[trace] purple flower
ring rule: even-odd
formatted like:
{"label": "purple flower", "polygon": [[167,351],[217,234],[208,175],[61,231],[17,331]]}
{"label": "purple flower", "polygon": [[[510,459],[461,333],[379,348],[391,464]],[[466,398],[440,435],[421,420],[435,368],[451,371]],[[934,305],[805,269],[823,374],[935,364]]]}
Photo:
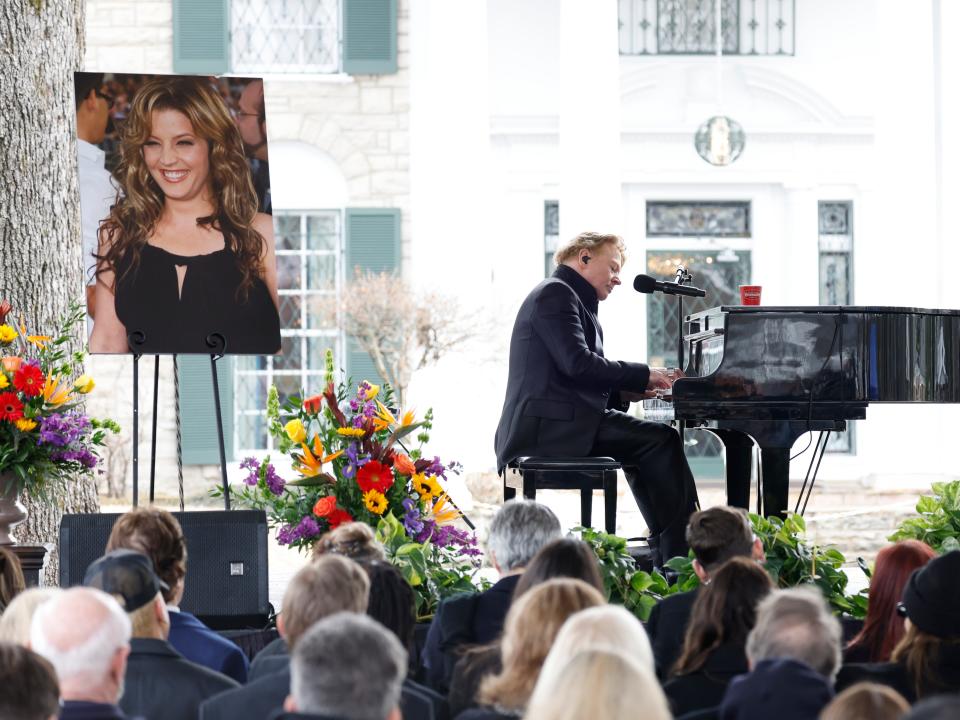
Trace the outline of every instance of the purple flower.
{"label": "purple flower", "polygon": [[92,468],[96,466],[98,459],[94,454],[85,448],[78,449],[56,450],[51,452],[51,459],[56,462],[66,462],[70,461],[77,462],[87,468]]}
{"label": "purple flower", "polygon": [[277,531],[277,542],[281,545],[290,545],[296,538],[294,535],[294,531],[290,525],[284,525]]}
{"label": "purple flower", "polygon": [[407,498],[402,501],[402,506],[406,512],[403,518],[403,524],[408,534],[413,538],[424,529],[424,523],[422,519],[420,510],[417,502],[411,498]]}
{"label": "purple flower", "polygon": [[358,443],[354,442],[349,444],[345,451],[345,455],[349,461],[342,469],[342,475],[346,478],[350,478],[355,477],[356,469],[366,463],[370,458],[366,455],[359,455],[359,448]]}
{"label": "purple flower", "polygon": [[274,495],[279,496],[283,493],[285,485],[285,481],[277,474],[273,465],[271,464],[267,464],[265,474],[265,481],[267,489]]}
{"label": "purple flower", "polygon": [[320,531],[319,525],[311,515],[308,515],[303,517],[297,527],[297,531],[299,532],[301,538],[308,539],[319,535]]}
{"label": "purple flower", "polygon": [[249,486],[254,486],[258,484],[260,464],[257,459],[251,456],[245,459],[240,464],[240,468],[249,470],[248,474],[244,479],[244,483]]}
{"label": "purple flower", "polygon": [[319,534],[320,530],[318,525],[314,518],[309,515],[302,518],[296,526],[292,526],[288,524],[281,527],[277,533],[277,542],[281,545],[289,545],[299,540],[312,538]]}
{"label": "purple flower", "polygon": [[91,425],[90,420],[79,411],[69,411],[65,413],[56,413],[42,418],[39,432],[38,445],[45,443],[60,447],[65,447],[74,443],[86,434]]}

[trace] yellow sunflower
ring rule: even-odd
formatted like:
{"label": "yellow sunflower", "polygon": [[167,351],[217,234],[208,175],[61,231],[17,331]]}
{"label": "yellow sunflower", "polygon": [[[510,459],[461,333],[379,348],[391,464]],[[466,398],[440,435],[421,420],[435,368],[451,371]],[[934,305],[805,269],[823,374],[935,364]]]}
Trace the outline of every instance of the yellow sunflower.
{"label": "yellow sunflower", "polygon": [[424,473],[417,473],[411,476],[411,481],[413,489],[418,493],[423,501],[429,501],[433,496],[433,489],[429,481],[426,477]]}
{"label": "yellow sunflower", "polygon": [[365,505],[368,510],[377,515],[381,515],[386,511],[388,504],[387,498],[380,492],[372,488],[363,495],[363,500]]}
{"label": "yellow sunflower", "polygon": [[346,427],[342,427],[337,429],[337,433],[342,436],[353,437],[360,437],[364,436],[366,432],[363,428]]}
{"label": "yellow sunflower", "polygon": [[33,420],[26,418],[21,418],[17,420],[16,419],[15,424],[18,429],[23,432],[28,432],[32,430],[37,426],[37,422]]}

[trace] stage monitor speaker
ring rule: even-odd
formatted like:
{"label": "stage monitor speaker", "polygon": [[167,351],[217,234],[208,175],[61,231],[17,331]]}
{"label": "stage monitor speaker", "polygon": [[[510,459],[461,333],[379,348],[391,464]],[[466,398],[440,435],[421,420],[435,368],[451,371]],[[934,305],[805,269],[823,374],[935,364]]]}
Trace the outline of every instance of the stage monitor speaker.
{"label": "stage monitor speaker", "polygon": [[[187,546],[188,562],[184,596],[180,608],[193,614],[215,629],[264,628],[271,613],[268,595],[267,525],[265,512],[256,510],[173,512],[182,527]],[[81,584],[88,566],[102,555],[113,526],[120,514],[66,514],[61,522],[59,543],[60,557],[60,586],[67,587]]]}

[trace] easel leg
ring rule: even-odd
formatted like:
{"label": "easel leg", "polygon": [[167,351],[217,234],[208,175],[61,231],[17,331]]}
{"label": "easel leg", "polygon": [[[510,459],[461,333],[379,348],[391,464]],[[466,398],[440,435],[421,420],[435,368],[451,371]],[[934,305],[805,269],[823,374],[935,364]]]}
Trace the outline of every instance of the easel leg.
{"label": "easel leg", "polygon": [[153,391],[152,425],[151,442],[150,488],[149,497],[150,504],[153,504],[155,496],[155,479],[157,447],[158,400],[159,374],[160,356],[155,354],[155,361]]}
{"label": "easel leg", "polygon": [[216,363],[219,358],[224,357],[221,355],[210,355],[214,400],[217,424],[217,430],[218,444],[225,510],[230,510],[230,492],[227,474],[222,415],[220,400],[218,379]]}

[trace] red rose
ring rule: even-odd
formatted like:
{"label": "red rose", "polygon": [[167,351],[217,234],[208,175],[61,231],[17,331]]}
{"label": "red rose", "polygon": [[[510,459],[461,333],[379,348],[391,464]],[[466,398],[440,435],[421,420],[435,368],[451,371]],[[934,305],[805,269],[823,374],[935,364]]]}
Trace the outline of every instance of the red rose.
{"label": "red rose", "polygon": [[306,412],[311,414],[315,414],[319,413],[322,404],[323,396],[319,394],[308,398],[303,401],[303,407]]}
{"label": "red rose", "polygon": [[394,481],[392,469],[378,461],[371,460],[358,469],[357,474],[357,482],[362,491],[366,493],[373,489],[383,494],[391,487]]}
{"label": "red rose", "polygon": [[314,515],[321,518],[325,517],[329,517],[336,508],[336,497],[331,495],[320,498],[314,506],[313,511]]}
{"label": "red rose", "polygon": [[330,529],[334,529],[340,525],[347,522],[351,522],[355,519],[347,512],[339,508],[335,508],[327,518]]}
{"label": "red rose", "polygon": [[13,379],[14,386],[23,393],[28,396],[33,397],[41,394],[43,390],[44,380],[43,375],[40,369],[34,365],[24,363],[16,372]]}
{"label": "red rose", "polygon": [[0,420],[5,420],[9,422],[15,422],[23,417],[23,404],[14,392],[7,392],[5,393],[0,393]]}

